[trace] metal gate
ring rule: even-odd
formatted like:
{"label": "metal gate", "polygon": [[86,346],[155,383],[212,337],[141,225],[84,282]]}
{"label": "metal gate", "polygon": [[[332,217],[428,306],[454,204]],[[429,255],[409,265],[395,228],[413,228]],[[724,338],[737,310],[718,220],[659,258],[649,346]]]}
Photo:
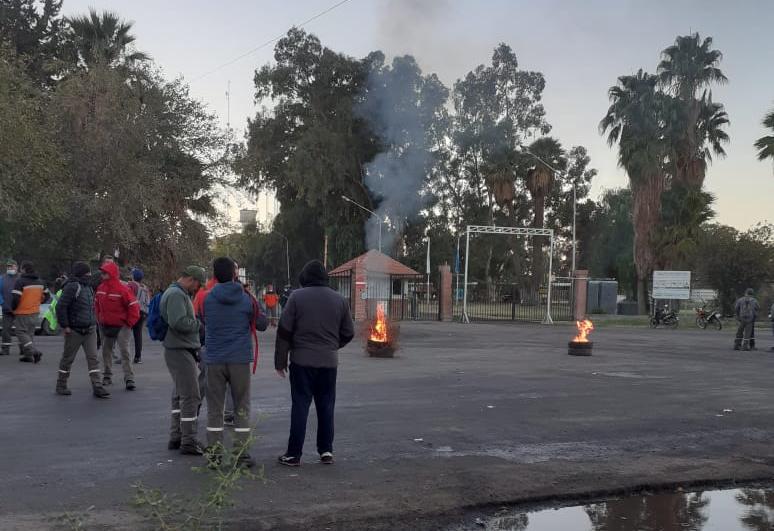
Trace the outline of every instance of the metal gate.
{"label": "metal gate", "polygon": [[[549,293],[547,284],[536,289],[513,283],[491,283],[472,281],[468,283],[467,317],[470,320],[543,322],[546,318]],[[568,321],[573,319],[573,288],[571,282],[554,281],[551,286],[551,309],[550,314],[555,321]],[[462,304],[455,304],[455,319],[462,319]]]}

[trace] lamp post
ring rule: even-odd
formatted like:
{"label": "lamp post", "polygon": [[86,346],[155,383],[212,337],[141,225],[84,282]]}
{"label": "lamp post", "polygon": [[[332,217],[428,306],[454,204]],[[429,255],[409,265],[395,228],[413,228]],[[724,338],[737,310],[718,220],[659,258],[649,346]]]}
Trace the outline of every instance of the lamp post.
{"label": "lamp post", "polygon": [[[574,278],[576,269],[576,208],[577,200],[576,191],[577,187],[575,181],[573,181],[573,205],[572,228],[572,254],[571,277]],[[538,156],[533,153],[527,148],[519,145],[520,146],[516,146],[516,151],[525,153],[531,156],[546,166],[550,170],[557,175],[561,175],[565,173],[557,169]],[[555,159],[553,162],[556,163]]]}
{"label": "lamp post", "polygon": [[280,236],[285,240],[286,244],[286,258],[287,276],[287,280],[286,285],[290,285],[290,271],[289,248],[289,241],[287,237],[283,234],[275,230],[274,232]]}
{"label": "lamp post", "polygon": [[381,254],[382,251],[382,226],[383,220],[376,213],[350,198],[344,195],[340,195],[342,199],[354,205],[376,217],[379,222],[378,250]]}

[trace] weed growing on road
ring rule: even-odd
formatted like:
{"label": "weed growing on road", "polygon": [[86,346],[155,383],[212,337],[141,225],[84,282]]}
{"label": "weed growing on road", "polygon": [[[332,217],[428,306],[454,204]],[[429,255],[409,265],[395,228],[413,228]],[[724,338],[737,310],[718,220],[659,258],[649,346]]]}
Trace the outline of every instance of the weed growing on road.
{"label": "weed growing on road", "polygon": [[86,529],[86,520],[88,517],[87,513],[95,508],[91,505],[86,511],[79,513],[69,511],[60,515],[55,518],[57,528],[63,528],[69,531],[81,531]]}
{"label": "weed growing on road", "polygon": [[256,437],[251,436],[232,451],[226,451],[220,444],[208,450],[205,455],[207,460],[206,466],[191,468],[196,472],[206,475],[205,487],[201,494],[195,497],[188,497],[167,493],[160,489],[148,488],[141,483],[133,484],[134,492],[133,505],[141,510],[156,528],[165,531],[219,529],[223,528],[223,514],[226,509],[234,506],[234,493],[242,489],[244,480],[260,480],[265,482],[264,468],[260,467],[256,473],[243,466],[243,459]]}

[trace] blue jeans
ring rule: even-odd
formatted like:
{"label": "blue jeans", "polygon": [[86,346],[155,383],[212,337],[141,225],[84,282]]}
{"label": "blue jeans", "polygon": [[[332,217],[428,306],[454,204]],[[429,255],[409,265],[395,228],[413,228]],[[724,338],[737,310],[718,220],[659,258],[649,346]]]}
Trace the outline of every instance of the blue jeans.
{"label": "blue jeans", "polygon": [[317,368],[300,366],[291,363],[289,372],[292,402],[290,435],[288,445],[287,456],[301,457],[306,433],[307,418],[312,400],[314,400],[318,420],[317,439],[317,450],[319,455],[333,450],[334,428],[334,414],[336,387],[337,368]]}

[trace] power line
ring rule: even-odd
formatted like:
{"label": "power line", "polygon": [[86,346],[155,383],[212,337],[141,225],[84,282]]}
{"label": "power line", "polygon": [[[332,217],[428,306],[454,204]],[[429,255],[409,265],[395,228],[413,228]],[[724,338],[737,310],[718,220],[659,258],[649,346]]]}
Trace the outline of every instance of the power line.
{"label": "power line", "polygon": [[[213,69],[192,79],[191,82],[195,82],[239,61],[252,54],[272,44],[282,38],[285,34],[284,31],[283,33],[269,40],[233,59],[216,67]],[[298,24],[294,25],[294,27],[302,27],[334,10],[344,4],[351,0],[340,0],[340,1]]]}

